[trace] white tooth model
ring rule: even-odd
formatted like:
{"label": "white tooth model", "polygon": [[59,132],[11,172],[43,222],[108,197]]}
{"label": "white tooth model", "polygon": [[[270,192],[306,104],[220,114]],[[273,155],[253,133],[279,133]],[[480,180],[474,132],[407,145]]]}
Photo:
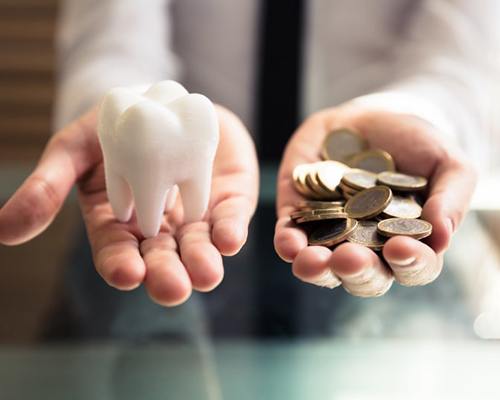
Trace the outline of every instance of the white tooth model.
{"label": "white tooth model", "polygon": [[113,89],[104,97],[100,107],[98,119],[98,134],[103,153],[108,198],[116,218],[124,223],[131,218],[134,203],[139,227],[144,237],[152,237],[158,235],[164,210],[168,204],[173,204],[177,191],[175,185],[178,185],[182,198],[185,222],[192,222],[202,219],[208,205],[211,184],[212,168],[219,137],[218,121],[214,106],[208,98],[199,94],[189,94],[183,86],[173,81],[163,81],[153,85],[147,89],[135,87],[121,87]]}

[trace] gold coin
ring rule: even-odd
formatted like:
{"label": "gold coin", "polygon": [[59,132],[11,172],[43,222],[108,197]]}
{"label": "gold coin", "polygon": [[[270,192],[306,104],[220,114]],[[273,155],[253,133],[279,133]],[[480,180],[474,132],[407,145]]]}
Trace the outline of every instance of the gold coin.
{"label": "gold coin", "polygon": [[297,224],[301,224],[309,222],[317,221],[330,220],[343,219],[347,219],[348,217],[346,213],[340,212],[331,212],[331,213],[309,214],[296,219],[295,221]]}
{"label": "gold coin", "polygon": [[339,186],[340,191],[344,194],[348,194],[353,195],[359,192],[360,190],[355,189],[341,182],[341,183]]}
{"label": "gold coin", "polygon": [[368,144],[360,135],[353,131],[345,128],[334,130],[327,134],[323,142],[322,149],[322,159],[339,161],[344,163],[355,154],[362,152],[368,148]]}
{"label": "gold coin", "polygon": [[418,240],[422,239],[428,236],[432,233],[432,226],[429,222],[419,219],[395,218],[391,218],[378,222],[378,232],[382,235],[389,237],[391,237],[399,235],[408,236]]}
{"label": "gold coin", "polygon": [[311,169],[311,164],[300,164],[295,167],[293,171],[293,180],[295,189],[301,194],[307,197],[315,196],[314,192],[311,191],[306,184],[305,180],[308,173]]}
{"label": "gold coin", "polygon": [[326,208],[343,207],[345,203],[345,201],[344,200],[332,201],[324,201],[306,200],[302,200],[298,202],[297,202],[296,206],[300,209],[319,209]]}
{"label": "gold coin", "polygon": [[393,159],[391,155],[387,152],[383,150],[377,149],[372,149],[374,150],[369,150],[353,155],[347,162],[349,166],[353,168],[357,168],[369,171],[375,173],[379,173],[385,171],[395,171],[395,164]]}
{"label": "gold coin", "polygon": [[379,173],[377,177],[378,183],[384,185],[388,186],[392,189],[399,191],[415,191],[425,189],[427,185],[427,179],[423,177],[419,176],[414,176],[401,173],[391,172],[388,171]]}
{"label": "gold coin", "polygon": [[384,209],[383,214],[384,214],[390,217],[399,218],[420,218],[422,211],[422,207],[411,197],[407,197],[403,196],[393,195],[392,199],[388,206]]}
{"label": "gold coin", "polygon": [[377,175],[374,173],[360,169],[351,169],[350,171],[345,173],[343,177],[341,182],[345,185],[357,190],[361,190],[370,188],[376,186],[377,179]]}
{"label": "gold coin", "polygon": [[354,192],[354,194],[350,194],[346,192],[343,192],[343,195],[344,197],[347,201],[351,199],[355,194]]}
{"label": "gold coin", "polygon": [[345,219],[343,220],[339,220],[332,223],[332,221],[324,221],[318,224],[311,232],[308,238],[308,243],[311,245],[333,246],[346,240],[347,236],[357,227],[357,221],[353,219]]}
{"label": "gold coin", "polygon": [[391,190],[385,186],[375,186],[375,187],[364,190],[358,193],[348,200],[345,206],[345,210],[349,217],[349,218],[362,219],[368,219],[376,216],[382,212],[387,206],[391,200],[392,196]]}
{"label": "gold coin", "polygon": [[308,168],[305,168],[301,175],[299,175],[299,186],[301,186],[305,196],[310,199],[317,200],[321,200],[328,194],[323,191],[322,190],[320,194],[316,189],[319,185],[312,182],[312,175],[315,174],[315,168],[313,164],[308,164]]}
{"label": "gold coin", "polygon": [[325,188],[319,184],[316,172],[316,170],[311,170],[307,175],[305,180],[307,187],[316,195],[310,197],[320,200],[335,200],[341,198],[340,192],[335,191],[331,191]]}
{"label": "gold coin", "polygon": [[321,186],[327,190],[331,191],[335,191],[341,180],[345,172],[349,171],[349,167],[342,163],[335,161],[324,161],[317,164],[317,174],[316,174],[318,182]]}
{"label": "gold coin", "polygon": [[316,209],[298,210],[291,213],[290,215],[292,219],[296,219],[312,215],[328,214],[339,213],[344,213],[344,211],[343,207],[331,207],[333,208],[323,209]]}
{"label": "gold coin", "polygon": [[379,234],[377,230],[377,222],[373,221],[358,221],[357,227],[351,232],[347,238],[347,241],[365,246],[374,250],[380,250],[383,248],[384,244],[387,239]]}

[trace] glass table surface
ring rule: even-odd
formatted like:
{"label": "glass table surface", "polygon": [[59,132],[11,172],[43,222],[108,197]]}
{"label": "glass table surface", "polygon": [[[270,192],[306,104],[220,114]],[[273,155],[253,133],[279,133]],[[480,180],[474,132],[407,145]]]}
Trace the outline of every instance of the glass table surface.
{"label": "glass table surface", "polygon": [[499,399],[500,346],[497,341],[480,338],[500,338],[500,266],[496,239],[484,229],[483,223],[499,217],[497,212],[469,214],[447,254],[443,274],[427,287],[407,288],[395,284],[387,295],[374,299],[355,298],[339,288],[332,291],[297,282],[286,264],[280,262],[272,250],[274,211],[272,205],[264,199],[252,225],[249,241],[242,254],[226,261],[226,277],[220,288],[209,294],[197,294],[185,305],[171,309],[153,306],[141,290],[123,294],[109,289],[92,275],[82,275],[81,263],[89,256],[76,252],[68,281],[69,288],[74,295],[73,315],[78,320],[76,335],[48,335],[44,342],[29,346],[0,345],[0,399],[13,400],[44,399],[98,400],[141,399],[340,399]]}

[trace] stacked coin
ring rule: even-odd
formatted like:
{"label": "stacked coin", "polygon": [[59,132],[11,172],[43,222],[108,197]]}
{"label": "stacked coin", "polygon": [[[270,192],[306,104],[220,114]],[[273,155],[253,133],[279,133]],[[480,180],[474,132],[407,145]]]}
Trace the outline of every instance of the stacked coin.
{"label": "stacked coin", "polygon": [[291,214],[292,220],[306,231],[310,245],[320,245],[331,247],[346,241],[363,245],[379,252],[388,238],[399,235],[409,236],[419,240],[432,234],[432,225],[420,218],[422,212],[421,201],[427,187],[427,178],[396,172],[395,164],[391,155],[384,150],[370,149],[367,142],[357,133],[348,129],[339,129],[331,132],[325,138],[321,151],[323,161],[298,165],[293,172],[293,180],[296,190],[306,198],[297,204],[297,210]]}

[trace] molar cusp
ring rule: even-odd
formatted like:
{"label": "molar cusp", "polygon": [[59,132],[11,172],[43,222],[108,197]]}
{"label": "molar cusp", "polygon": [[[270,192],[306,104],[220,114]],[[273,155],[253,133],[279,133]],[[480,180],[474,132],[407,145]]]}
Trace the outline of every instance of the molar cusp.
{"label": "molar cusp", "polygon": [[151,86],[144,94],[144,96],[157,102],[165,106],[180,97],[187,95],[188,91],[180,84],[174,81],[170,80],[166,80]]}

